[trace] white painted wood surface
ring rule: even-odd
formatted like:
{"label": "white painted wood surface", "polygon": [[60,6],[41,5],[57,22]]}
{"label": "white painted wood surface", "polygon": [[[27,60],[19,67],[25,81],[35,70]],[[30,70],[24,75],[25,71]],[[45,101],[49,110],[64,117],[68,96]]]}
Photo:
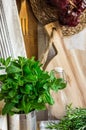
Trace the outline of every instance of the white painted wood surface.
{"label": "white painted wood surface", "polygon": [[7,127],[7,116],[4,116],[0,115],[0,130],[8,130]]}

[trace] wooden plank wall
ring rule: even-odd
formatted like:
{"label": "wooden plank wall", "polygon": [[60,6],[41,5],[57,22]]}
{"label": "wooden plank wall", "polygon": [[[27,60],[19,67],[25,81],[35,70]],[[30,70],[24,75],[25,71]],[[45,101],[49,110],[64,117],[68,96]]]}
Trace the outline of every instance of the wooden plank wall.
{"label": "wooden plank wall", "polygon": [[37,29],[37,21],[34,16],[31,9],[29,2],[29,0],[16,0],[18,8],[18,11],[20,19],[22,30],[24,38],[26,50],[27,56],[27,57],[31,58],[29,57],[35,56],[37,60],[38,56],[38,51],[37,36],[38,38]]}

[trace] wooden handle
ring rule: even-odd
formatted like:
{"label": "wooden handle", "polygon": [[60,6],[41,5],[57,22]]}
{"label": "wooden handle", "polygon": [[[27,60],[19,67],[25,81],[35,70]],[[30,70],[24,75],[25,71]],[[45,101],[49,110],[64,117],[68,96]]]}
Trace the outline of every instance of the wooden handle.
{"label": "wooden handle", "polygon": [[54,35],[54,31],[56,31],[56,28],[52,28],[52,30],[49,41],[48,45],[45,51],[42,56],[41,60],[40,60],[43,66],[44,66],[47,59],[50,48],[51,48],[54,41],[53,39]]}

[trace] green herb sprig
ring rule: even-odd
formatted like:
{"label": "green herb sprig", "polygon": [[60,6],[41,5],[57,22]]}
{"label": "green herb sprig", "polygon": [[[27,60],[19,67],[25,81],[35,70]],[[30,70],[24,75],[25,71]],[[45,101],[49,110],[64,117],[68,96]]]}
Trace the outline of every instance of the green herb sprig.
{"label": "green herb sprig", "polygon": [[58,124],[53,122],[50,122],[47,127],[47,128],[51,129],[60,130],[86,130],[86,108],[74,108],[70,105],[68,105],[66,111],[66,115],[62,118]]}
{"label": "green herb sprig", "polygon": [[49,74],[48,72],[43,70],[40,62],[35,60],[34,57],[30,58],[21,57],[19,56],[18,58],[14,59],[10,57],[6,58],[8,59],[0,58],[0,70],[4,70],[4,74],[0,73],[0,81],[1,85],[0,96],[0,100],[4,100],[5,104],[3,109],[2,110],[2,114],[7,114],[24,113],[28,113],[34,110],[41,110],[46,109],[46,103],[50,104],[50,105],[54,104],[54,101],[50,93],[51,88],[52,90],[57,91],[66,87],[66,84],[63,79],[56,79],[53,72],[51,71]]}

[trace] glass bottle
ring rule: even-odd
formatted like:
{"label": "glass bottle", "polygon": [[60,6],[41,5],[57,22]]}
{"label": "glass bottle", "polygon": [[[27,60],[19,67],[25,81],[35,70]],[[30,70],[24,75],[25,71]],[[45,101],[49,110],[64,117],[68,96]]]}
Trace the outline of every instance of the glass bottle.
{"label": "glass bottle", "polygon": [[[67,82],[67,80],[65,72],[63,68],[61,67],[55,67],[53,70],[54,74],[56,78],[63,78],[65,82],[66,84]],[[66,106],[67,100],[67,98],[65,94],[61,89],[60,91],[61,99],[64,104],[64,106]],[[52,106],[49,106],[48,111],[48,121],[49,121],[53,120],[52,121],[57,119],[53,116],[52,115],[51,110]]]}
{"label": "glass bottle", "polygon": [[64,69],[61,67],[55,67],[53,71],[55,75],[56,78],[63,78],[66,82],[66,75]]}

